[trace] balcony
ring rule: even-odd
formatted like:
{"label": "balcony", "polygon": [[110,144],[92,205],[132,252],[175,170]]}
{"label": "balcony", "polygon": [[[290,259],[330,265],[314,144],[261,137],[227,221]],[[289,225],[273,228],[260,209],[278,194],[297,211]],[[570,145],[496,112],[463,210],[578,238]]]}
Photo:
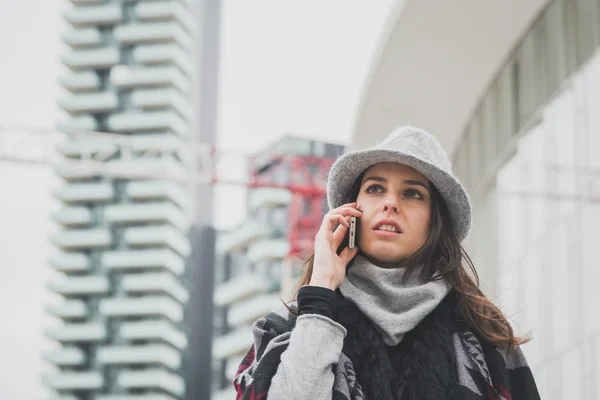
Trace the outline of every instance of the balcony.
{"label": "balcony", "polygon": [[128,159],[114,159],[104,163],[104,169],[107,173],[114,174],[131,179],[149,179],[159,177],[163,177],[167,179],[175,178],[180,178],[184,176],[186,172],[186,168],[181,161],[172,156],[166,155],[165,156],[154,158],[147,157]]}
{"label": "balcony", "polygon": [[100,300],[99,307],[100,314],[109,317],[165,317],[175,322],[181,322],[183,317],[183,308],[180,303],[166,296],[145,296],[136,298],[107,298]]}
{"label": "balcony", "polygon": [[112,346],[100,347],[97,354],[98,363],[106,365],[111,364],[160,364],[168,368],[177,369],[181,366],[181,356],[180,352],[167,345],[161,344],[151,344],[153,345],[133,346]]}
{"label": "balcony", "polygon": [[191,76],[195,73],[195,69],[194,65],[191,61],[190,56],[183,51],[177,44],[165,44],[138,45],[133,50],[132,57],[135,62],[139,64],[145,64],[149,65],[156,64],[164,64],[171,63],[175,65],[189,76]]}
{"label": "balcony", "polygon": [[185,260],[179,254],[167,249],[152,249],[148,250],[139,250],[111,251],[103,253],[101,263],[105,268],[117,270],[129,270],[152,269],[163,268],[177,275],[181,275],[185,269]]}
{"label": "balcony", "polygon": [[85,254],[79,253],[60,253],[55,256],[49,260],[49,264],[57,270],[63,272],[67,273],[74,272],[84,272],[89,270],[90,266],[90,260]]}
{"label": "balcony", "polygon": [[100,79],[97,73],[93,71],[82,71],[80,72],[76,72],[66,76],[64,76],[59,79],[60,84],[67,89],[73,92],[84,91],[91,91],[99,89],[100,85]]}
{"label": "balcony", "polygon": [[127,228],[124,232],[124,242],[131,246],[160,246],[169,247],[185,257],[189,256],[191,252],[191,248],[188,238],[177,229],[169,226],[162,226],[158,227],[152,226],[145,227]]}
{"label": "balcony", "polygon": [[45,329],[46,336],[51,339],[61,342],[96,342],[105,340],[107,337],[106,327],[100,323],[73,323],[54,328]]}
{"label": "balcony", "polygon": [[159,22],[157,23],[134,23],[125,25],[121,25],[116,28],[114,32],[115,39],[122,44],[156,43],[159,42],[173,42],[185,49],[189,48],[191,44],[191,37],[183,30],[181,26],[175,23],[165,23]]}
{"label": "balcony", "polygon": [[147,370],[123,371],[119,372],[116,377],[116,386],[123,389],[152,389],[163,390],[177,396],[183,396],[185,393],[185,383],[182,377],[173,373],[158,369],[145,369]]}
{"label": "balcony", "polygon": [[56,198],[66,203],[105,203],[114,201],[115,197],[115,193],[113,185],[109,182],[96,182],[92,183],[82,183],[68,184],[53,193]]}
{"label": "balcony", "polygon": [[182,303],[188,302],[189,294],[185,288],[173,275],[166,273],[146,273],[144,274],[126,275],[122,277],[121,286],[127,293],[138,293],[161,292],[169,295]]}
{"label": "balcony", "polygon": [[58,123],[58,129],[71,132],[74,131],[97,131],[99,127],[97,121],[94,117],[87,115],[83,115],[79,116],[74,116],[64,121]]}
{"label": "balcony", "polygon": [[66,163],[68,164],[59,165],[54,167],[54,171],[65,180],[73,182],[78,181],[76,182],[88,181],[98,176],[95,168],[91,166],[74,163]]}
{"label": "balcony", "polygon": [[84,301],[80,300],[66,300],[59,304],[53,305],[48,305],[46,309],[48,313],[62,319],[82,318],[86,317],[88,313],[86,305]]}
{"label": "balcony", "polygon": [[76,347],[64,347],[59,349],[47,352],[42,355],[43,359],[48,362],[54,364],[58,366],[77,366],[85,364],[86,359],[85,355],[83,351]]}
{"label": "balcony", "polygon": [[266,238],[270,236],[274,233],[274,228],[263,223],[259,223],[255,221],[248,221],[240,227],[227,234],[222,235],[218,240],[217,247],[218,251],[222,253],[237,250],[241,250],[254,241],[262,238]]}
{"label": "balcony", "polygon": [[177,184],[173,183],[146,180],[146,181],[129,182],[125,187],[125,195],[132,200],[141,200],[145,201],[150,200],[168,200],[173,202],[185,210],[190,208],[190,196],[183,187]]}
{"label": "balcony", "polygon": [[60,282],[53,282],[48,284],[49,289],[61,295],[98,295],[107,294],[110,287],[108,279],[106,276],[72,276],[63,278]]}
{"label": "balcony", "polygon": [[98,48],[74,51],[69,53],[61,58],[61,61],[68,67],[75,70],[80,69],[88,69],[107,68],[117,64],[120,62],[120,53],[118,47],[105,47],[103,48]]}
{"label": "balcony", "polygon": [[273,285],[273,281],[259,275],[251,274],[241,276],[237,277],[218,286],[215,291],[214,298],[215,305],[220,306],[228,305],[269,290]]}
{"label": "balcony", "polygon": [[100,32],[97,28],[93,27],[86,27],[88,28],[74,29],[69,31],[63,34],[62,37],[63,41],[68,45],[73,48],[87,47],[94,46],[98,46],[102,41],[102,36]]}
{"label": "balcony", "polygon": [[119,148],[107,138],[106,139],[98,138],[84,138],[86,139],[64,141],[58,144],[56,147],[59,152],[66,157],[82,157],[82,155],[95,155],[100,153],[109,154],[115,153]]}
{"label": "balcony", "polygon": [[115,92],[99,92],[95,93],[74,95],[60,101],[59,104],[65,111],[72,114],[77,113],[92,113],[114,111],[118,106],[118,99]]}
{"label": "balcony", "polygon": [[174,327],[174,325],[166,321],[155,320],[157,321],[124,322],[119,326],[119,336],[125,340],[158,340],[163,341],[181,350],[185,349],[187,346],[187,339],[185,335]]}
{"label": "balcony", "polygon": [[120,22],[122,17],[122,10],[121,5],[118,1],[117,3],[104,4],[82,7],[74,7],[63,14],[63,17],[70,23],[77,26],[94,25],[114,25]]}
{"label": "balcony", "polygon": [[238,355],[242,355],[249,350],[253,343],[253,339],[252,330],[247,327],[244,327],[223,336],[218,337],[215,339],[212,351],[214,359],[223,359],[232,357]]}
{"label": "balcony", "polygon": [[231,305],[227,317],[229,326],[238,326],[246,323],[250,323],[265,315],[281,306],[281,301],[278,294],[267,294],[263,295],[260,295],[235,304]]}
{"label": "balcony", "polygon": [[287,256],[290,250],[289,242],[283,238],[276,239],[266,239],[254,242],[248,246],[247,256],[249,261],[254,263],[262,261],[266,261],[281,260]]}
{"label": "balcony", "polygon": [[291,202],[292,196],[291,192],[287,189],[271,188],[261,188],[257,189],[252,189],[249,194],[249,199],[248,203],[249,209],[252,213],[261,208],[270,208],[280,206],[287,206]]}
{"label": "balcony", "polygon": [[131,148],[136,151],[150,152],[154,151],[169,152],[176,152],[187,146],[187,142],[177,135],[172,133],[142,133],[131,136]]}
{"label": "balcony", "polygon": [[176,20],[184,26],[190,32],[194,30],[195,24],[190,12],[177,1],[156,1],[154,2],[141,2],[136,5],[134,9],[134,13],[138,19],[143,21],[162,20]]}
{"label": "balcony", "polygon": [[184,76],[178,68],[169,66],[169,67],[160,66],[150,67],[132,67],[121,65],[112,68],[110,74],[110,79],[112,84],[118,87],[147,87],[170,86],[176,88],[185,93],[189,91],[191,81]]}
{"label": "balcony", "polygon": [[191,101],[184,98],[178,91],[171,89],[141,89],[132,92],[131,101],[134,107],[142,109],[155,108],[171,108],[176,111],[185,118],[189,120],[193,119],[193,113],[191,107],[190,108]]}
{"label": "balcony", "polygon": [[67,230],[61,232],[53,235],[51,238],[51,242],[55,245],[63,249],[98,249],[109,248],[112,244],[112,239],[110,231],[107,229],[97,228],[95,229],[89,229]]}
{"label": "balcony", "polygon": [[108,126],[111,131],[120,132],[153,131],[170,131],[177,134],[182,137],[188,137],[190,128],[186,122],[179,116],[175,112],[171,111],[139,112],[132,111],[127,113],[113,114],[108,117]]}
{"label": "balcony", "polygon": [[102,388],[104,384],[104,381],[101,373],[95,371],[93,372],[67,372],[48,374],[43,379],[44,384],[54,390],[98,390]]}
{"label": "balcony", "polygon": [[[172,156],[164,155],[165,156],[153,158],[147,157],[131,159],[112,159],[103,163],[102,168],[103,172],[107,174],[115,174],[121,177],[126,177],[130,179],[149,179],[150,177],[165,176],[166,178],[179,177],[183,177],[186,172],[186,168],[181,161]],[[96,178],[99,174],[96,168],[92,165],[73,163],[69,163],[55,167],[56,173],[64,179],[71,182],[84,183],[83,180],[90,180]]]}
{"label": "balcony", "polygon": [[92,221],[92,214],[89,208],[83,207],[68,207],[70,208],[65,208],[53,214],[54,220],[60,224],[66,227],[82,227],[89,226]]}
{"label": "balcony", "polygon": [[104,213],[105,220],[115,224],[163,223],[164,224],[170,224],[182,231],[186,231],[189,227],[188,220],[181,209],[171,203],[140,203],[136,204],[119,204],[106,206]]}

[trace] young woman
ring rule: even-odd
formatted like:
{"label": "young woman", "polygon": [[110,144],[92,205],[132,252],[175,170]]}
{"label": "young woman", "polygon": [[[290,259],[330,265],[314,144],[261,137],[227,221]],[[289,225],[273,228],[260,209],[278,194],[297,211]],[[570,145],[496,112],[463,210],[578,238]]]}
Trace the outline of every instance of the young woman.
{"label": "young woman", "polygon": [[[253,324],[254,343],[239,368],[233,383],[239,399],[299,400],[478,399],[527,400],[540,399],[533,377],[519,346],[528,340],[516,337],[505,316],[479,289],[475,269],[461,245],[471,226],[471,207],[466,191],[452,173],[447,155],[433,136],[420,129],[404,127],[392,133],[378,147],[348,153],[338,159],[329,173],[327,191],[330,208],[315,239],[314,253],[309,259],[295,299],[286,308],[263,317]],[[357,248],[349,250],[346,239],[350,216],[358,217]]]}

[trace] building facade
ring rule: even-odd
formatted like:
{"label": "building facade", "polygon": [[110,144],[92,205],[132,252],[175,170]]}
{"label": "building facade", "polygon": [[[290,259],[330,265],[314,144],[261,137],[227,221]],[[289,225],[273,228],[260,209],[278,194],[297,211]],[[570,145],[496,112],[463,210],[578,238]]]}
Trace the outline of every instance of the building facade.
{"label": "building facade", "polygon": [[323,191],[326,173],[336,156],[343,152],[342,146],[289,136],[285,136],[254,158],[255,187],[249,189],[247,200],[247,219],[236,230],[221,233],[217,241],[217,265],[215,271],[214,315],[213,366],[213,400],[224,400],[236,397],[231,382],[243,356],[252,344],[251,324],[260,317],[282,306],[282,301],[288,302],[301,271],[301,258],[312,245],[316,231],[326,210],[326,199]]}
{"label": "building facade", "polygon": [[[595,251],[600,235],[600,3],[592,0],[508,1],[440,3],[440,14],[453,23],[431,27],[422,41],[439,44],[427,49],[404,34],[432,15],[422,2],[407,0],[391,19],[386,43],[376,60],[357,121],[354,141],[357,148],[367,143],[369,126],[382,136],[394,125],[409,123],[427,128],[437,135],[452,155],[455,171],[468,189],[474,205],[474,224],[465,246],[480,274],[483,290],[501,306],[518,334],[532,333],[534,339],[523,347],[533,371],[543,399],[595,399],[600,397],[600,317],[596,309],[600,294],[595,286],[600,274]],[[422,94],[404,97],[394,90],[406,80],[423,83]],[[404,105],[413,100],[416,108],[375,114],[383,103]],[[394,68],[407,39],[413,41],[399,70]],[[391,82],[387,90],[379,83]],[[417,75],[412,68],[422,67]]]}
{"label": "building facade", "polygon": [[[58,320],[45,331],[46,336],[56,342],[56,348],[42,356],[54,369],[42,380],[58,399],[121,400],[173,400],[186,398],[186,383],[182,370],[183,354],[188,346],[183,310],[191,295],[183,278],[191,251],[189,232],[193,224],[192,195],[186,186],[173,181],[100,177],[87,170],[66,165],[55,171],[65,182],[54,194],[63,206],[53,217],[61,229],[50,239],[58,252],[49,262],[57,278],[47,285],[60,299],[46,308]],[[58,104],[69,116],[59,127],[67,133],[81,130],[119,133],[131,138],[130,147],[115,151],[108,142],[74,137],[58,149],[65,157],[75,159],[89,153],[103,158],[107,165],[123,174],[194,170],[193,162],[175,150],[194,139],[197,71],[193,48],[198,27],[193,1],[146,1],[90,0],[74,1],[64,17],[69,26],[63,38],[69,49],[61,60],[70,72],[59,80],[69,94]],[[170,155],[153,158],[147,154],[157,149]]]}

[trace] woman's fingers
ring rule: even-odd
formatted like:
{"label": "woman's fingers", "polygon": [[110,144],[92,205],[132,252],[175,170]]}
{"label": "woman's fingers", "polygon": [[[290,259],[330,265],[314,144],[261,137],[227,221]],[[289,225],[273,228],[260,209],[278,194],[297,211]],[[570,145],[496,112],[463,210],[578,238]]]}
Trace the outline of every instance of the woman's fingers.
{"label": "woman's fingers", "polygon": [[337,223],[347,226],[350,224],[346,220],[343,215],[339,214],[331,213],[327,213],[324,218],[321,226],[319,230],[318,235],[324,237],[328,237],[332,232]]}
{"label": "woman's fingers", "polygon": [[360,216],[362,215],[362,211],[358,210],[356,207],[342,206],[330,211],[330,213],[345,215]]}
{"label": "woman's fingers", "polygon": [[[333,234],[332,241],[332,248],[336,250],[340,245],[344,239],[347,233],[349,226],[349,225],[340,224],[335,230]],[[350,216],[346,217],[345,218],[346,222],[349,222],[350,218]]]}
{"label": "woman's fingers", "polygon": [[327,241],[333,250],[336,251],[346,235],[349,224],[350,216],[360,217],[363,213],[357,209],[358,203],[348,203],[337,208],[331,211],[324,216],[321,227],[317,233],[316,239],[321,239],[320,242]]}

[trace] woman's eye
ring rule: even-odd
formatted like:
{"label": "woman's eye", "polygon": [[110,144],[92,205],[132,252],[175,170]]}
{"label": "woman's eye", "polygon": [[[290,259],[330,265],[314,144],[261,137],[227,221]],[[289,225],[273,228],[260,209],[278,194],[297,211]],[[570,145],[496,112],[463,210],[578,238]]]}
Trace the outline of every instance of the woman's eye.
{"label": "woman's eye", "polygon": [[367,193],[374,193],[383,191],[383,187],[379,185],[370,185],[366,190]]}
{"label": "woman's eye", "polygon": [[423,198],[422,194],[418,191],[414,189],[408,189],[405,193],[406,196],[408,197],[421,199]]}

